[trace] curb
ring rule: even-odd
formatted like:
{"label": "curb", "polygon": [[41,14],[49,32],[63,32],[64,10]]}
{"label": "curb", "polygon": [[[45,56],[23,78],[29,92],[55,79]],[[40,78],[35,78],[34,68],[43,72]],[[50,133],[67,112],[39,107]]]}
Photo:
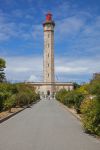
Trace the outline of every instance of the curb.
{"label": "curb", "polygon": [[2,119],[0,119],[0,124],[5,121],[9,119],[15,115],[19,113],[25,109],[27,108],[22,108],[24,109],[20,110],[19,111],[9,115],[9,116],[6,117]]}
{"label": "curb", "polygon": [[12,114],[11,114],[8,116],[2,119],[0,119],[0,124],[5,121],[9,119],[22,111],[29,107],[30,107],[40,101],[41,100],[36,100],[38,101],[34,102],[28,106],[27,106],[20,110]]}
{"label": "curb", "polygon": [[66,105],[68,111],[79,120],[81,121],[81,116],[80,118],[77,114],[73,113]]}
{"label": "curb", "polygon": [[62,103],[58,101],[60,105],[61,105],[67,110],[75,117],[80,121],[81,121],[81,117],[80,117],[76,114],[71,111],[70,108],[69,108],[65,105]]}

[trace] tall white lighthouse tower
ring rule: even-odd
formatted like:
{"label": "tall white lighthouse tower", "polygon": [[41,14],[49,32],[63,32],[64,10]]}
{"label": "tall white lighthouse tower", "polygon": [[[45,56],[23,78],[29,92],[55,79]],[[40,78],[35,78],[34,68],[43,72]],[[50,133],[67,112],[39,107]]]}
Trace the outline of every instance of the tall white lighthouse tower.
{"label": "tall white lighthouse tower", "polygon": [[52,97],[54,96],[56,92],[62,89],[71,90],[73,90],[74,86],[72,82],[56,82],[55,79],[55,75],[54,58],[54,31],[55,23],[52,19],[52,15],[51,13],[47,13],[46,15],[46,19],[44,23],[43,22],[44,36],[44,49],[43,66],[43,75],[44,77],[43,82],[32,82],[29,84],[33,84],[33,85],[36,90],[36,92],[39,92],[40,96],[44,98],[44,97],[48,97],[50,95]]}
{"label": "tall white lighthouse tower", "polygon": [[54,91],[55,74],[54,71],[54,30],[55,24],[53,20],[52,19],[52,15],[51,13],[47,13],[45,22],[43,23],[44,33],[44,61],[43,66],[44,82],[46,84],[48,84],[48,86],[46,86],[46,91],[48,95],[53,93]]}

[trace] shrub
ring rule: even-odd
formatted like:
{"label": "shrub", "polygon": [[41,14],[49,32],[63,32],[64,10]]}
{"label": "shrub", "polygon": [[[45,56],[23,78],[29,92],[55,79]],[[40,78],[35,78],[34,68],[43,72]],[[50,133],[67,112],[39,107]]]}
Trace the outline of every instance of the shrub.
{"label": "shrub", "polygon": [[[13,95],[15,95],[16,102],[15,100],[14,105],[17,105],[22,106],[31,104],[32,102],[37,100],[38,98],[39,100],[39,94],[36,94],[35,91],[34,87],[31,86],[26,84],[16,84],[4,83],[0,83],[0,111],[2,111],[4,109],[9,109],[7,108],[11,106],[12,105],[13,107]],[[12,103],[11,105],[11,101],[12,99]]]}
{"label": "shrub", "polygon": [[9,112],[11,112],[11,108],[15,105],[16,102],[15,95],[13,95],[9,96],[5,101],[4,104],[4,108],[5,110],[9,110]]}
{"label": "shrub", "polygon": [[4,95],[1,91],[0,94],[0,111],[4,110],[3,109],[4,96]]}
{"label": "shrub", "polygon": [[4,104],[5,100],[11,96],[11,93],[6,91],[2,92],[0,92],[0,110],[1,112],[4,108]]}
{"label": "shrub", "polygon": [[30,98],[28,94],[24,92],[20,92],[16,95],[16,99],[17,103],[16,102],[17,105],[23,107],[21,106],[28,105],[30,102]]}
{"label": "shrub", "polygon": [[84,128],[85,128],[85,131],[90,133],[99,135],[100,137],[100,102],[96,99],[94,99],[90,100],[92,99],[87,99],[83,101],[81,105],[82,120]]}
{"label": "shrub", "polygon": [[77,91],[74,96],[74,108],[76,109],[77,113],[80,113],[80,106],[85,96],[84,95],[84,94],[78,91]]}
{"label": "shrub", "polygon": [[78,88],[78,89],[74,91],[74,101],[75,105],[74,103],[74,108],[76,109],[77,113],[80,113],[80,106],[85,97],[89,94],[88,91],[88,86],[90,85],[87,84],[83,84],[85,85],[80,86],[80,88]]}
{"label": "shrub", "polygon": [[28,86],[30,85],[20,84],[16,87],[18,88],[18,92],[16,98],[16,105],[22,106],[31,104],[32,102],[36,101],[39,97],[39,95],[35,93],[34,89],[30,86]]}
{"label": "shrub", "polygon": [[64,97],[64,104],[68,106],[68,107],[72,107],[74,104],[74,91],[71,91],[67,92],[67,93]]}
{"label": "shrub", "polygon": [[67,91],[64,89],[62,89],[56,93],[56,99],[61,102],[64,103],[64,99],[66,94],[67,94]]}
{"label": "shrub", "polygon": [[16,88],[14,84],[6,83],[0,83],[0,111],[1,111],[6,108],[3,107],[5,107],[4,104],[7,99],[9,99],[10,96],[16,93],[15,90]]}
{"label": "shrub", "polygon": [[92,80],[91,79],[90,86],[90,90],[91,94],[93,94],[100,98],[100,75],[96,77]]}
{"label": "shrub", "polygon": [[79,87],[81,88],[77,88],[76,90],[71,91],[67,91],[63,89],[58,92],[57,91],[56,98],[56,99],[69,107],[70,107],[74,106],[78,114],[79,112],[80,114],[80,107],[81,103],[83,100],[86,94],[87,94],[83,87]]}

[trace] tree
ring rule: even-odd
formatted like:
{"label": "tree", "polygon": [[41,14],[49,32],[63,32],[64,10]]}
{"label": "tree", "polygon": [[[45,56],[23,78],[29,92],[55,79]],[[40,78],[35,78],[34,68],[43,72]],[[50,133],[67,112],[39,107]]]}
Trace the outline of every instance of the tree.
{"label": "tree", "polygon": [[0,58],[0,82],[4,82],[5,81],[5,77],[4,68],[6,68],[6,63],[4,59]]}
{"label": "tree", "polygon": [[74,85],[74,89],[76,89],[80,87],[80,85],[78,83],[74,82],[73,85]]}

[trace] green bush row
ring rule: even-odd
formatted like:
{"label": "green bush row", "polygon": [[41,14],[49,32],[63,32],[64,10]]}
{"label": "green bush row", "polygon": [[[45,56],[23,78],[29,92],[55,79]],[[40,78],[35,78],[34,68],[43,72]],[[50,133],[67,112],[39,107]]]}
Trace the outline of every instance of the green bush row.
{"label": "green bush row", "polygon": [[96,135],[100,136],[100,73],[98,76],[94,76],[96,77],[91,80],[88,88],[89,94],[91,94],[92,98],[90,98],[90,96],[85,98],[81,105],[82,120],[84,128],[85,128],[85,131],[93,134],[98,134]]}
{"label": "green bush row", "polygon": [[35,93],[35,89],[30,85],[24,84],[16,84],[4,83],[0,83],[0,111],[7,110],[11,111],[11,108],[17,106],[24,107],[22,106],[28,105],[34,102],[40,98],[38,94]]}
{"label": "green bush row", "polygon": [[67,91],[64,89],[63,89],[56,93],[56,99],[69,107],[74,107],[76,109],[77,113],[80,113],[80,107],[81,103],[83,100],[86,94],[85,91],[83,94],[83,90],[82,92],[81,88],[71,91]]}
{"label": "green bush row", "polygon": [[56,99],[69,107],[74,107],[76,109],[77,113],[81,113],[82,120],[83,126],[86,132],[99,135],[100,137],[100,78],[99,80],[95,79],[97,80],[92,80],[89,84],[85,84],[80,87],[77,88],[72,91],[67,91],[64,89],[63,89],[56,93]]}
{"label": "green bush row", "polygon": [[95,98],[96,99],[88,99],[90,98],[86,99],[82,102],[81,107],[82,118],[83,126],[86,132],[98,135],[99,137],[100,135],[100,101]]}

